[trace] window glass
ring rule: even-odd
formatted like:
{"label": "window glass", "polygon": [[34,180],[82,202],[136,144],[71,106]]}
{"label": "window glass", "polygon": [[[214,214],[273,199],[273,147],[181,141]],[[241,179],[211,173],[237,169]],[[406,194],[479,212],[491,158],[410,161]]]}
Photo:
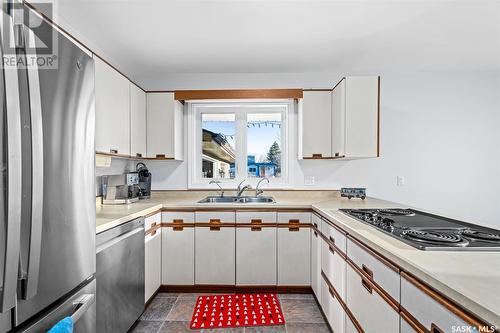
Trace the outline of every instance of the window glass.
{"label": "window glass", "polygon": [[260,178],[264,177],[271,178],[280,177],[282,160],[281,147],[282,143],[281,139],[282,125],[281,113],[249,113],[247,116],[247,165],[248,177],[256,177]]}
{"label": "window glass", "polygon": [[235,149],[235,113],[222,113],[218,114],[210,113],[205,114],[201,113],[202,129],[202,178],[235,178],[235,172],[236,156]]}

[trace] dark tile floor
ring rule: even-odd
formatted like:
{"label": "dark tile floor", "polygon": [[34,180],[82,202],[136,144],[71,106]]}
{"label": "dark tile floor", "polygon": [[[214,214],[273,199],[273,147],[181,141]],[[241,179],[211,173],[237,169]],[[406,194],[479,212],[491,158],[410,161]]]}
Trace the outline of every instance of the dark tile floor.
{"label": "dark tile floor", "polygon": [[133,328],[131,332],[136,333],[173,333],[192,332],[207,333],[212,332],[237,333],[331,333],[328,327],[316,301],[312,295],[304,294],[279,294],[278,297],[280,301],[286,324],[282,326],[255,327],[205,330],[190,330],[189,325],[198,294],[183,294],[159,293],[153,300]]}

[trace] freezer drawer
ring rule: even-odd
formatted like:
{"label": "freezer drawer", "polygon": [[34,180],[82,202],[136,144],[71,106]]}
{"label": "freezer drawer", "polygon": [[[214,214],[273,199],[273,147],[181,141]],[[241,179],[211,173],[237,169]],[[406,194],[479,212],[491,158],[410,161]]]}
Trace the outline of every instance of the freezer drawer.
{"label": "freezer drawer", "polygon": [[139,218],[97,235],[97,271],[96,275],[97,285],[97,332],[116,333],[126,332],[140,316],[144,309],[145,287],[145,269],[144,218]]}
{"label": "freezer drawer", "polygon": [[46,332],[58,322],[68,316],[72,316],[74,320],[74,333],[83,333],[96,332],[96,282],[93,278],[92,281],[74,293],[64,301],[45,314],[34,323],[25,328],[20,328],[18,332],[31,333]]}

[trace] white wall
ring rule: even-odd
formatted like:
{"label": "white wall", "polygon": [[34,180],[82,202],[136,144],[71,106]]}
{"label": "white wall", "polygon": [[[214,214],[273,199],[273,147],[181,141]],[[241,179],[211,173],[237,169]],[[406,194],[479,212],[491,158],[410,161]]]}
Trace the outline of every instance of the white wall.
{"label": "white wall", "polygon": [[[355,161],[295,161],[293,168],[293,183],[296,188],[337,189],[343,186],[366,186],[370,196],[386,199],[477,223],[500,226],[500,72],[423,72],[419,73],[382,73],[381,90],[381,158]],[[148,162],[153,175],[153,189],[185,189],[187,185],[187,162]],[[304,186],[304,177],[315,176],[316,186]],[[396,186],[397,175],[405,177],[405,186]],[[254,87],[259,87],[259,82],[253,82]],[[325,77],[318,77],[318,82],[323,81]],[[260,85],[266,87],[264,80]]]}

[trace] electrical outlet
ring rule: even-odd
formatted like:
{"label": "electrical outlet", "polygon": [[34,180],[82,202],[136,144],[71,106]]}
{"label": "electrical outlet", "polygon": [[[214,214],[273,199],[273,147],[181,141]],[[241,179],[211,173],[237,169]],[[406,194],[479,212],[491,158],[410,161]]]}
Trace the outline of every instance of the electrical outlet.
{"label": "electrical outlet", "polygon": [[315,184],[315,177],[313,176],[307,176],[306,178],[305,176],[304,183],[306,185],[311,186]]}
{"label": "electrical outlet", "polygon": [[397,176],[396,181],[396,185],[399,186],[404,186],[405,184],[405,177],[403,176]]}

